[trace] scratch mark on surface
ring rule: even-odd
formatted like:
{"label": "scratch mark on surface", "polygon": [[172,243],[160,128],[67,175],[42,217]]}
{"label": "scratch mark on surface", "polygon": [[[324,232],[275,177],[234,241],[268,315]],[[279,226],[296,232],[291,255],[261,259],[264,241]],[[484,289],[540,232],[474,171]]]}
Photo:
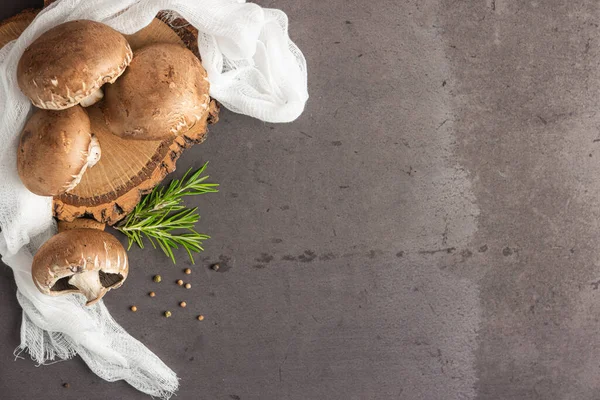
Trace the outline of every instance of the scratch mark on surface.
{"label": "scratch mark on surface", "polygon": [[313,260],[317,258],[317,256],[313,251],[309,250],[305,250],[304,253],[298,256],[298,260],[301,262],[306,263],[312,262]]}
{"label": "scratch mark on surface", "polygon": [[428,300],[427,303],[433,314],[437,316],[438,315],[432,305]]}
{"label": "scratch mark on surface", "polygon": [[448,121],[450,120],[448,119],[446,119],[435,129],[438,130]]}
{"label": "scratch mark on surface", "polygon": [[421,254],[434,254],[442,252],[451,253],[455,251],[457,249],[454,247],[447,247],[449,248],[445,248],[430,250],[422,250],[417,253]]}
{"label": "scratch mark on surface", "polygon": [[324,261],[328,261],[333,260],[337,258],[337,255],[334,253],[331,252],[324,254],[319,257],[319,260]]}
{"label": "scratch mark on surface", "polygon": [[288,352],[294,338],[293,336],[289,341],[285,351],[284,353],[284,357],[282,361],[279,366],[279,381],[282,382],[282,375],[281,370],[286,361],[288,357]]}
{"label": "scratch mark on surface", "polygon": [[269,186],[273,186],[272,184],[262,179],[258,178],[257,177],[256,182],[261,184],[265,184]]}
{"label": "scratch mark on surface", "polygon": [[585,46],[584,53],[585,54],[587,54],[589,52],[590,48],[590,44],[591,38],[588,38],[588,39]]}
{"label": "scratch mark on surface", "polygon": [[446,218],[444,218],[445,226],[444,231],[442,235],[442,245],[446,245],[447,244],[448,234],[448,223]]}
{"label": "scratch mark on surface", "polygon": [[255,261],[262,263],[268,263],[274,259],[274,258],[272,255],[262,252],[260,258],[256,258]]}

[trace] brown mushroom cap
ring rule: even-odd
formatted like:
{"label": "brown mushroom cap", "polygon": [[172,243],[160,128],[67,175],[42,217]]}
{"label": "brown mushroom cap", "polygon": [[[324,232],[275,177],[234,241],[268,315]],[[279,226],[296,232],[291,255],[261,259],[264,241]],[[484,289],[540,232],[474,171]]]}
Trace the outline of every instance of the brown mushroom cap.
{"label": "brown mushroom cap", "polygon": [[159,140],[173,137],[186,132],[207,114],[209,102],[209,85],[206,72],[197,57],[189,50],[180,45],[163,43],[145,47],[135,53],[131,63],[121,78],[105,88],[105,100],[103,104],[103,110],[108,127],[114,134],[126,138],[150,140]]}
{"label": "brown mushroom cap", "polygon": [[45,109],[59,110],[71,107],[81,102],[88,105],[92,104],[90,98],[97,98],[100,87],[107,82],[114,82],[123,72],[131,60],[132,52],[127,40],[118,32],[104,24],[87,20],[78,20],[64,23],[45,32],[26,49],[18,63],[17,74],[18,83],[23,93],[29,97],[35,106]]}
{"label": "brown mushroom cap", "polygon": [[38,289],[44,294],[54,296],[72,293],[80,293],[86,296],[88,301],[86,305],[91,305],[100,300],[109,290],[120,287],[127,277],[129,268],[127,254],[120,242],[113,236],[103,231],[92,229],[75,229],[62,232],[49,239],[34,256],[32,268],[32,274],[33,280]]}
{"label": "brown mushroom cap", "polygon": [[75,106],[63,111],[37,110],[27,122],[22,132],[17,157],[17,167],[20,178],[26,187],[33,193],[44,196],[52,196],[60,194],[72,189],[77,185],[87,167],[94,165],[100,159],[100,148],[97,140],[91,133],[90,121],[84,109],[79,106]]}

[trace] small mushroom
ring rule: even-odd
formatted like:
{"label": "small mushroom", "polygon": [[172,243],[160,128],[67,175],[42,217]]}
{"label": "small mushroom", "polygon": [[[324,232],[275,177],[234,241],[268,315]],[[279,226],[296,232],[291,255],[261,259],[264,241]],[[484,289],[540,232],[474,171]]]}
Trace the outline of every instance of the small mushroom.
{"label": "small mushroom", "polygon": [[128,273],[128,258],[125,250],[119,241],[113,236],[105,232],[95,229],[75,229],[62,232],[49,239],[34,256],[32,268],[33,280],[39,291],[47,295],[55,296],[73,293],[81,293],[86,297],[88,306],[97,302],[111,289],[115,289],[121,286],[127,277]]}
{"label": "small mushroom", "polygon": [[206,72],[197,57],[187,48],[174,44],[155,44],[143,48],[135,53],[131,63],[121,78],[111,85],[106,86],[103,107],[106,123],[113,133],[124,138],[148,140],[161,140],[185,133],[207,114],[209,102],[209,85]]}
{"label": "small mushroom", "polygon": [[87,20],[77,20],[60,24],[45,32],[26,49],[18,63],[17,72],[18,85],[24,94],[29,97],[34,105],[43,109],[60,110],[79,104],[85,107],[94,103],[103,97],[101,86],[108,82],[113,82],[122,74],[132,58],[132,51],[125,37],[115,30],[101,23]]}
{"label": "small mushroom", "polygon": [[17,167],[19,175],[23,183],[31,192],[43,196],[54,196],[72,190],[80,181],[87,168],[96,164],[100,158],[101,154],[100,146],[96,137],[91,133],[90,120],[85,110],[79,106],[75,106],[63,111],[37,110],[27,122],[22,132],[17,157]]}

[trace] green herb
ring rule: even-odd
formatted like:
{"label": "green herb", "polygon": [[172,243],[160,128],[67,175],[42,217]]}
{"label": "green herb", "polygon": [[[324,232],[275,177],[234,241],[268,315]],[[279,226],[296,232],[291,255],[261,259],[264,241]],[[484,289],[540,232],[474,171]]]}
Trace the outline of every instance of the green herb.
{"label": "green herb", "polygon": [[129,243],[128,250],[135,244],[144,249],[143,237],[147,238],[154,248],[158,247],[175,263],[173,251],[181,246],[186,250],[193,264],[194,262],[192,253],[203,251],[202,242],[210,237],[195,230],[195,225],[200,217],[196,208],[187,208],[183,203],[183,197],[217,192],[218,184],[210,183],[205,183],[209,176],[201,176],[209,163],[206,163],[192,175],[189,169],[181,180],[174,180],[166,187],[157,187],[149,194],[145,196],[121,225],[115,228],[128,237]]}

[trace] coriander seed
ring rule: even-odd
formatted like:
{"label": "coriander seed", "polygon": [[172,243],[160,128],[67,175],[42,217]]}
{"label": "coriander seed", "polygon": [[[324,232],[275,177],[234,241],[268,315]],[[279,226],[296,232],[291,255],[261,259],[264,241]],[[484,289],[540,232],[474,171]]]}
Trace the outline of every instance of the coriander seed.
{"label": "coriander seed", "polygon": [[196,318],[200,321],[204,320],[204,316],[202,315],[200,315]]}
{"label": "coriander seed", "polygon": [[184,301],[183,301],[179,303],[179,306],[183,308],[185,308],[187,305],[188,304]]}
{"label": "coriander seed", "polygon": [[161,282],[162,279],[160,275],[156,275],[153,277],[153,281],[157,283]]}
{"label": "coriander seed", "polygon": [[177,285],[181,286],[185,283],[180,279],[176,281]]}
{"label": "coriander seed", "polygon": [[130,308],[132,312],[137,312],[137,307],[135,306],[131,306]]}
{"label": "coriander seed", "polygon": [[71,386],[70,385],[69,383],[64,383],[62,386],[67,389]]}
{"label": "coriander seed", "polygon": [[188,275],[192,273],[190,272],[192,272],[190,268],[186,268],[184,271],[184,273]]}
{"label": "coriander seed", "polygon": [[186,289],[190,289],[191,288],[191,284],[190,283],[186,283],[185,286]]}
{"label": "coriander seed", "polygon": [[172,313],[169,311],[165,311],[164,314],[165,317],[167,318],[171,317]]}
{"label": "coriander seed", "polygon": [[218,271],[220,267],[221,266],[217,263],[213,264],[211,268],[215,271]]}
{"label": "coriander seed", "polygon": [[155,297],[156,296],[155,292],[151,291],[150,293],[149,291],[149,296],[151,297]]}

